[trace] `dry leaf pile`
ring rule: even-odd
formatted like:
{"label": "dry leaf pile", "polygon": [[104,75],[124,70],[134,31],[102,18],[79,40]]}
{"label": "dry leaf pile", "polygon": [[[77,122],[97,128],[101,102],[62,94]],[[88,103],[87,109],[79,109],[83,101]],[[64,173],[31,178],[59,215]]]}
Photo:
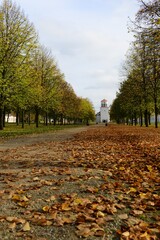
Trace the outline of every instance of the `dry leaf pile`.
{"label": "dry leaf pile", "polygon": [[82,238],[91,239],[116,240],[156,240],[160,239],[160,129],[110,125],[108,127],[104,126],[99,126],[89,127],[87,131],[77,134],[72,139],[61,141],[45,142],[13,149],[1,150],[0,155],[1,160],[0,175],[0,239],[15,239],[24,240],[35,239],[40,240],[57,239],[67,239],[74,240]]}

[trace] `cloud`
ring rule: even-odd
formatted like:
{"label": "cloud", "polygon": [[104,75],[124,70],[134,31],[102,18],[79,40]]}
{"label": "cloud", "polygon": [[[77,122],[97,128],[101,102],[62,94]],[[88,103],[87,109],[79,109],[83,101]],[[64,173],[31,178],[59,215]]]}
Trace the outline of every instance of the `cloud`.
{"label": "cloud", "polygon": [[55,57],[61,70],[65,75],[66,81],[68,81],[73,87],[78,96],[89,97],[97,109],[100,101],[105,97],[111,103],[116,94],[119,84],[119,72],[120,66],[124,58],[130,42],[132,40],[132,36],[127,33],[127,26],[128,16],[133,17],[138,8],[136,0],[64,0],[16,0],[22,7],[29,18],[34,24],[40,36],[40,42],[50,49]]}

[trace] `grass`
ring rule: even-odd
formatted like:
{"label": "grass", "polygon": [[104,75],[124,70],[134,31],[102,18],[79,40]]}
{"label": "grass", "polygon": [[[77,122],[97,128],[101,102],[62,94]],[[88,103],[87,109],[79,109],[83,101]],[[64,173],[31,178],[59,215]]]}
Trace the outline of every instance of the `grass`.
{"label": "grass", "polygon": [[35,134],[48,132],[60,130],[67,129],[67,128],[80,127],[84,125],[72,125],[74,124],[66,125],[50,125],[46,126],[43,124],[39,124],[39,126],[37,129],[35,124],[28,125],[27,123],[24,127],[23,129],[21,125],[16,126],[18,125],[15,124],[7,123],[4,129],[0,131],[0,140],[3,139],[7,138],[11,138],[23,135],[30,134]]}

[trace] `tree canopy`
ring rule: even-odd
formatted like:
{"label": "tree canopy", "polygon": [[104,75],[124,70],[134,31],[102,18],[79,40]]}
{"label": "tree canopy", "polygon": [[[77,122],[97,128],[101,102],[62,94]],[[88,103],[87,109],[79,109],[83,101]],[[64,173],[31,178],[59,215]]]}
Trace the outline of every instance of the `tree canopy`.
{"label": "tree canopy", "polygon": [[[111,109],[112,116],[110,117],[114,120],[121,120],[116,115],[123,116],[123,121],[128,123],[128,120],[133,123],[133,120],[136,124],[138,118],[142,127],[144,119],[145,126],[148,127],[150,120],[150,116],[154,114],[155,116],[155,127],[158,127],[158,115],[160,112],[160,4],[159,0],[148,1],[144,1],[140,0],[140,8],[135,17],[135,21],[132,24],[131,30],[134,34],[135,39],[132,44],[132,47],[127,57],[126,62],[124,66],[125,74],[115,101],[113,103]],[[116,105],[119,105],[118,111],[117,109]]]}
{"label": "tree canopy", "polygon": [[[70,84],[66,82],[64,75],[59,68],[50,50],[46,47],[41,45],[39,41],[38,36],[33,24],[29,20],[19,6],[11,0],[4,0],[0,5],[0,128],[2,131],[5,124],[5,113],[11,111],[16,112],[17,124],[19,123],[19,119],[21,119],[23,128],[24,126],[24,118],[30,122],[30,114],[35,115],[36,126],[38,127],[39,117],[44,118],[47,126],[49,119],[53,119],[55,124],[58,119],[62,123],[64,123],[64,119],[68,121],[74,121],[77,119],[81,119],[82,121],[93,119],[94,111],[93,105],[86,99],[81,100],[76,94]],[[89,106],[84,109],[84,101]]]}

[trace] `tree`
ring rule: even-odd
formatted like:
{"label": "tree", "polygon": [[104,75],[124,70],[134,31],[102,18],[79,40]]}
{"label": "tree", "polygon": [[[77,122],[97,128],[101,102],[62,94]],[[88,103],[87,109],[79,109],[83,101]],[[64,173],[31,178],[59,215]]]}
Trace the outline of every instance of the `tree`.
{"label": "tree", "polygon": [[136,16],[135,27],[134,31],[136,32],[136,35],[135,35],[138,40],[137,42],[142,45],[141,51],[141,55],[143,55],[143,63],[146,63],[142,65],[143,76],[143,80],[147,81],[147,85],[149,86],[149,92],[152,99],[154,103],[155,121],[155,127],[158,127],[158,118],[157,120],[159,108],[158,110],[158,104],[160,92],[160,60],[159,62],[160,56],[160,43],[159,45],[160,39],[160,2],[157,0],[146,2],[145,2],[141,0],[140,2],[142,3],[140,9],[137,13]]}
{"label": "tree", "polygon": [[149,124],[149,115],[154,107],[155,119],[155,127],[158,127],[158,123],[157,118],[159,110],[160,92],[160,47],[159,43],[160,39],[160,30],[159,26],[160,22],[160,2],[156,0],[152,1],[145,2],[142,0],[140,0],[141,5],[139,10],[136,15],[135,21],[133,23],[133,29],[135,40],[133,43],[133,47],[129,56],[127,60],[126,76],[120,86],[119,93],[113,105],[111,113],[113,114],[118,105],[121,112],[122,110],[122,116],[125,115],[125,118],[130,118],[136,121],[137,115],[139,115],[141,122],[141,127],[143,122],[143,112],[146,128]]}
{"label": "tree", "polygon": [[117,95],[112,104],[110,110],[110,120],[113,121],[117,121],[115,122],[119,124],[124,122],[125,120],[126,113],[125,112],[123,109],[120,97],[120,93],[117,93]]}
{"label": "tree", "polygon": [[[37,89],[37,85],[39,87],[38,92],[35,96],[36,100],[36,101],[33,102],[34,107],[35,105],[36,114],[39,114],[40,111],[45,114],[45,120],[46,126],[48,123],[48,117],[49,111],[52,111],[52,109],[56,108],[57,104],[57,101],[61,100],[60,99],[60,94],[58,90],[59,81],[63,78],[63,75],[58,68],[56,63],[50,52],[46,47],[42,46],[41,45],[36,55],[33,63],[34,69],[34,73],[33,79],[35,79],[36,87]],[[36,123],[38,127],[38,115],[36,118]],[[38,95],[38,99],[37,100],[37,95]]]}
{"label": "tree", "polygon": [[77,97],[71,85],[65,81],[62,82],[63,86],[61,90],[62,94],[61,103],[61,109],[60,113],[61,117],[61,124],[63,124],[63,119],[66,119],[70,121],[70,120],[74,120],[76,116],[77,106],[78,102],[77,101]]}
{"label": "tree", "polygon": [[0,8],[0,27],[1,25],[0,32],[0,129],[3,130],[3,114],[4,108],[10,97],[16,94],[19,90],[19,86],[23,84],[23,68],[26,63],[27,59],[30,57],[30,53],[31,49],[35,48],[37,41],[37,36],[33,24],[30,23],[24,14],[19,7],[15,4],[13,4],[11,0],[4,0]]}
{"label": "tree", "polygon": [[95,111],[93,107],[93,105],[89,99],[87,98],[81,98],[80,101],[80,116],[79,114],[81,120],[83,121],[88,125],[90,120],[93,121],[95,120]]}

